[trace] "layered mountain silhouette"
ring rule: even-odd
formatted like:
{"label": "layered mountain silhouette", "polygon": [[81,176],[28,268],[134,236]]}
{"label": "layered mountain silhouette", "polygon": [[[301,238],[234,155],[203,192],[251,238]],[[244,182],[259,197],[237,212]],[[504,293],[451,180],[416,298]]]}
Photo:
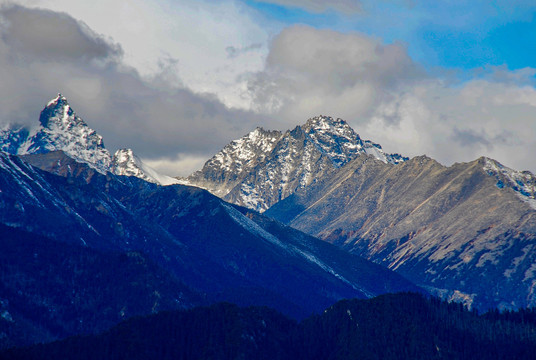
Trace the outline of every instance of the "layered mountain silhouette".
{"label": "layered mountain silhouette", "polygon": [[362,138],[343,120],[320,115],[285,133],[258,128],[225,147],[199,170],[185,179],[172,179],[150,169],[129,149],[118,150],[113,157],[103,145],[103,139],[74,113],[64,96],[59,95],[42,110],[39,126],[33,130],[13,125],[0,130],[0,231],[6,250],[1,257],[2,292],[0,296],[0,347],[52,340],[74,334],[98,332],[127,317],[226,301],[242,305],[268,305],[298,320],[345,298],[368,298],[388,292],[426,290],[445,299],[459,301],[482,310],[494,307],[509,309],[536,305],[536,240],[536,179],[532,173],[512,170],[487,157],[446,167],[425,156],[411,158],[385,153],[379,145]]}
{"label": "layered mountain silhouette", "polygon": [[5,246],[10,248],[3,255],[0,331],[3,347],[54,339],[74,334],[98,332],[128,316],[226,301],[244,305],[269,305],[294,318],[302,318],[319,311],[342,298],[367,298],[388,292],[423,291],[398,274],[248,209],[232,205],[202,189],[178,184],[162,186],[135,176],[121,176],[88,163],[90,156],[82,162],[66,151],[51,146],[49,150],[17,156],[0,152],[0,230]]}
{"label": "layered mountain silhouette", "polygon": [[[534,294],[536,249],[535,194],[535,177],[532,173],[512,170],[489,158],[483,158],[467,163],[446,167],[423,155],[410,160],[399,155],[387,155],[374,143],[362,140],[343,120],[320,116],[311,119],[305,124],[283,134],[258,129],[241,139],[233,142],[207,162],[203,168],[186,179],[192,183],[204,186],[228,201],[255,209],[266,211],[266,215],[395,270],[438,295],[486,309],[490,307],[513,308],[536,305],[536,298]],[[250,148],[249,142],[267,144],[258,151],[243,151]],[[226,164],[243,164],[238,169]]]}

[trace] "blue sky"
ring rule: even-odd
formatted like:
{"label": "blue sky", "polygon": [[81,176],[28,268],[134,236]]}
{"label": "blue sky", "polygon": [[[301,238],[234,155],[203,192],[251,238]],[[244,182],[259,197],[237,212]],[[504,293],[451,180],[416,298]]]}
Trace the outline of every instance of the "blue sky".
{"label": "blue sky", "polygon": [[437,66],[465,70],[481,67],[505,65],[512,70],[528,67],[536,67],[536,23],[533,18],[536,11],[536,3],[529,1],[378,1],[362,3],[362,13],[346,14],[330,10],[325,13],[313,13],[301,8],[249,0],[245,3],[256,9],[267,18],[278,21],[287,25],[301,23],[320,28],[329,28],[344,32],[357,31],[380,37],[386,42],[401,41],[406,45],[411,56],[428,68]]}

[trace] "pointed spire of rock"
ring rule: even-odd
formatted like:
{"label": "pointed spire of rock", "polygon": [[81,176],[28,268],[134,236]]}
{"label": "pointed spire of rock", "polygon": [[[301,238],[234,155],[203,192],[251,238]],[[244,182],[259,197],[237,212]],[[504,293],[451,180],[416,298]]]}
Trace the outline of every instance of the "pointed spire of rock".
{"label": "pointed spire of rock", "polygon": [[67,103],[67,100],[65,96],[64,96],[60,93],[58,93],[58,95],[47,103],[46,107],[48,108],[48,107],[57,105],[59,102],[63,102]]}
{"label": "pointed spire of rock", "polygon": [[44,153],[52,151],[61,150],[76,160],[86,163],[104,173],[108,170],[111,161],[111,157],[109,153],[105,148],[102,137],[94,130],[89,127],[73,110],[65,97],[60,92],[56,97],[47,103],[46,107],[41,112],[39,121],[41,126],[33,136],[29,138],[25,145],[20,148],[19,153],[23,154],[28,153]]}

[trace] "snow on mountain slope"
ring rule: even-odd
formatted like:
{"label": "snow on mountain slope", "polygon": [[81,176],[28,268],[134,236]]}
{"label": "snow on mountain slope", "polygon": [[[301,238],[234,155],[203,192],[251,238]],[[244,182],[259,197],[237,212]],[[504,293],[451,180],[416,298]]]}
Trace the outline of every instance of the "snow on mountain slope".
{"label": "snow on mountain slope", "polygon": [[147,181],[163,185],[168,185],[180,183],[179,180],[159,173],[144,163],[140,158],[135,155],[131,149],[119,149],[113,156],[110,169],[112,173],[117,175],[132,176],[138,177]]}
{"label": "snow on mountain slope", "polygon": [[27,141],[29,134],[29,130],[23,127],[15,125],[8,124],[0,129],[0,151],[12,154],[16,154],[21,145]]}
{"label": "snow on mountain slope", "polygon": [[263,160],[272,150],[282,134],[278,131],[267,131],[259,127],[238,140],[233,141],[207,161],[202,169],[195,172],[185,179],[186,183],[203,188],[208,190],[217,196],[222,197],[228,194],[240,181],[245,175],[252,171],[256,164]]}
{"label": "snow on mountain slope", "polygon": [[280,137],[281,133],[277,131],[266,131],[259,127],[240,139],[233,141],[220,152],[214,156],[214,162],[219,163],[221,167],[227,170],[234,168],[239,172],[245,171],[250,161],[257,157],[267,155],[273,148],[274,144],[278,139]]}
{"label": "snow on mountain slope", "polygon": [[385,153],[380,145],[367,140],[362,140],[356,132],[341,118],[335,119],[322,115],[309,119],[303,127],[303,129],[319,149],[328,156],[336,167],[342,166],[352,159],[359,155],[364,153],[372,155],[381,161],[395,164],[408,159],[404,158],[397,154],[391,155]]}
{"label": "snow on mountain slope", "polygon": [[[179,279],[181,287],[202,295],[202,302],[237,302],[244,306],[255,305],[274,306],[280,311],[298,318],[320,311],[341,298],[363,298],[388,292],[419,291],[417,287],[393,272],[247,209],[232,206],[204,190],[189,186],[157,186],[135,178],[103,175],[95,171],[89,183],[78,177],[64,177],[38,170],[17,156],[0,153],[0,234],[26,233],[43,237],[71,249],[78,247],[129,258],[135,256],[142,261],[135,261],[150,273],[152,263],[159,267],[159,279]],[[63,318],[45,316],[56,311],[58,302],[44,301],[51,296],[56,299],[63,297],[57,286],[36,287],[33,281],[21,283],[18,277],[10,277],[11,262],[2,275],[12,279],[14,291],[1,296],[11,304],[21,304],[21,292],[24,299],[38,298],[38,316],[32,307],[32,318],[40,328],[56,328],[65,323]],[[142,277],[150,282],[136,285],[141,298],[149,293],[158,309],[166,297],[154,292],[151,277]],[[88,293],[82,283],[67,277],[65,291],[84,295]],[[84,302],[82,311],[69,312],[71,320],[82,321],[96,306]],[[35,160],[56,155],[56,159],[69,160],[59,152],[27,155]],[[121,321],[122,304],[107,317],[112,321]],[[83,258],[74,250],[71,263],[78,269]],[[47,267],[51,278],[64,279],[64,273],[56,274],[52,267]],[[189,296],[187,291],[177,304],[187,304]],[[20,324],[24,319],[13,312],[13,319]],[[92,290],[96,284],[91,276],[87,279]],[[114,271],[125,270],[123,260]],[[107,307],[113,306],[115,299],[105,300]],[[41,241],[41,249],[52,245]],[[69,332],[61,336],[77,334]]]}
{"label": "snow on mountain slope", "polygon": [[416,283],[443,297],[463,300],[484,310],[490,307],[512,308],[536,305],[534,289],[536,285],[536,212],[534,208],[534,175],[509,169],[490,159],[483,158],[467,163],[459,163],[446,167],[425,156],[416,157],[399,165],[386,164],[368,156],[357,158],[316,183],[275,204],[265,214],[293,227],[342,247],[353,253],[374,261],[400,273]]}
{"label": "snow on mountain slope", "polygon": [[129,149],[118,150],[113,158],[104,145],[102,136],[88,126],[73,110],[64,96],[59,94],[49,102],[40,114],[39,126],[31,132],[24,127],[7,125],[0,132],[0,150],[14,155],[43,154],[58,151],[62,151],[76,161],[87,164],[94,169],[103,174],[109,171],[118,175],[135,176],[160,185],[178,184],[179,180],[160,174],[145,164]]}
{"label": "snow on mountain slope", "polygon": [[86,163],[103,173],[109,170],[111,162],[111,155],[105,147],[101,136],[94,130],[90,128],[72,109],[64,96],[58,93],[58,96],[49,102],[40,115],[40,126],[20,147],[16,153],[23,154],[44,153],[59,150],[61,150],[76,160]]}
{"label": "snow on mountain slope", "polygon": [[354,284],[339,274],[332,268],[321,260],[309,252],[303,250],[292,244],[286,243],[280,240],[272,234],[267,231],[246,216],[241,213],[233,207],[229,205],[223,205],[227,212],[234,220],[251,233],[259,236],[269,242],[283,249],[293,256],[300,257],[320,268],[321,270],[330,274],[345,283],[349,285],[356,290],[361,291],[369,297],[373,297],[373,294]]}
{"label": "snow on mountain slope", "polygon": [[517,171],[504,166],[495,160],[488,158],[484,158],[485,162],[484,170],[491,176],[495,177],[497,181],[496,187],[501,188],[508,187],[515,191],[518,196],[524,201],[528,203],[533,209],[536,209],[536,176],[528,171]]}
{"label": "snow on mountain slope", "polygon": [[386,154],[379,145],[367,140],[362,140],[356,132],[343,120],[321,115],[310,119],[303,125],[282,133],[275,131],[271,132],[258,128],[241,139],[233,141],[207,162],[203,168],[191,175],[186,179],[190,184],[202,187],[230,202],[263,212],[276,202],[309,185],[331,171],[344,165],[362,154],[371,154],[383,162],[395,164],[409,160],[397,154]]}
{"label": "snow on mountain slope", "polygon": [[[54,219],[61,217],[63,221],[60,226],[67,230],[73,223],[92,234],[94,229],[72,206],[65,201],[37,169],[29,165],[19,158],[0,151],[0,222],[6,225],[14,227],[26,227],[30,229],[41,228],[45,234],[50,230]],[[52,216],[44,209],[51,209],[59,216]],[[46,216],[36,215],[42,211]],[[65,220],[68,216],[69,220]]]}
{"label": "snow on mountain slope", "polygon": [[250,172],[244,175],[240,183],[227,194],[224,199],[231,202],[257,210],[262,212],[278,201],[288,196],[298,189],[305,187],[334,168],[331,160],[309,139],[301,127],[296,127],[295,129],[284,134],[271,153]]}

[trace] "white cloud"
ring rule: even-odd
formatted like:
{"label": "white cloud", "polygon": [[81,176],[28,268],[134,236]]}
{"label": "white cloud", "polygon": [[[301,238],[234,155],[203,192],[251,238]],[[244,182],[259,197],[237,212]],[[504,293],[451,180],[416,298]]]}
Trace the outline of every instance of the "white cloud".
{"label": "white cloud", "polygon": [[[122,63],[120,46],[91,31],[66,14],[40,9],[31,9],[19,6],[13,6],[0,9],[0,92],[0,123],[12,122],[37,125],[39,112],[45,104],[59,92],[66,95],[75,111],[93,128],[103,135],[106,146],[112,150],[129,146],[142,158],[156,159],[161,158],[173,159],[178,154],[208,157],[226,144],[229,140],[243,135],[246,128],[249,132],[262,121],[260,116],[240,110],[230,110],[213,96],[197,94],[186,88],[177,88],[164,83],[162,79],[166,72],[149,80],[143,78],[133,69]],[[34,29],[47,28],[45,36]],[[32,26],[24,26],[30,22]]]}
{"label": "white cloud", "polygon": [[[266,44],[270,35],[275,29],[266,24],[260,24],[247,6],[236,0],[213,1],[203,0],[160,1],[148,0],[103,0],[83,1],[61,0],[34,0],[31,4],[67,13],[77,19],[82,20],[98,33],[105,34],[121,45],[124,51],[123,63],[134,68],[144,76],[151,76],[159,72],[162,59],[176,60],[175,75],[186,86],[195,92],[208,92],[214,94],[227,105],[237,107],[248,107],[248,102],[243,96],[245,85],[240,79],[241,75],[262,69],[264,56],[267,52]],[[228,57],[228,48],[247,49],[233,57]]]}
{"label": "white cloud", "polygon": [[462,161],[470,161],[482,156],[488,156],[496,159],[506,165],[520,170],[527,169],[535,172],[536,166],[533,156],[536,150],[536,91],[533,87],[502,83],[490,80],[474,80],[457,87],[450,87],[437,80],[431,80],[414,87],[390,102],[382,104],[364,129],[365,134],[386,145],[386,150],[402,152],[412,156],[426,154],[447,165]]}
{"label": "white cloud", "polygon": [[[514,168],[536,170],[532,155],[536,149],[536,94],[534,76],[536,70],[528,68],[513,72],[503,67],[477,74],[480,79],[454,85],[428,74],[410,58],[403,43],[385,44],[381,39],[358,33],[342,33],[303,26],[293,26],[278,33],[278,25],[262,23],[245,5],[235,0],[209,1],[96,0],[92,2],[57,0],[30,0],[19,3],[64,11],[64,14],[42,11],[5,14],[0,24],[0,121],[35,122],[42,106],[58,91],[64,92],[80,115],[102,134],[109,148],[130,147],[155,167],[184,174],[179,168],[198,166],[232,139],[240,137],[258,125],[268,128],[290,129],[313,115],[323,114],[345,118],[364,137],[381,143],[387,151],[411,155],[427,154],[446,164],[471,160],[481,155],[488,155]],[[30,31],[33,26],[23,26],[32,15],[50,32],[57,30],[58,38]],[[293,5],[321,9],[328,3],[292,1]],[[255,109],[256,113],[228,109],[219,100],[228,105]],[[206,90],[218,95],[198,95]],[[273,34],[270,46],[265,45]]]}
{"label": "white cloud", "polygon": [[172,174],[172,176],[182,176],[186,177],[195,171],[201,169],[203,165],[207,160],[207,156],[205,155],[178,154],[175,156],[170,158],[146,159],[142,159],[145,163],[162,174]]}

